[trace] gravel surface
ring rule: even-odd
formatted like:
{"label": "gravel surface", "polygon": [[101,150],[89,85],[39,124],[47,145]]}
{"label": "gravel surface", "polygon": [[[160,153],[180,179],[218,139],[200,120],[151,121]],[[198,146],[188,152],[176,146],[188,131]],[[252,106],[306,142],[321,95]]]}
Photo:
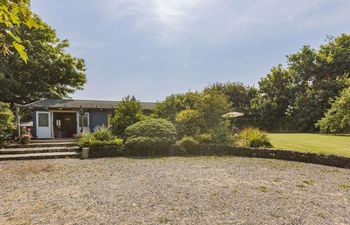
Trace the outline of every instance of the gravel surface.
{"label": "gravel surface", "polygon": [[350,170],[317,165],[266,159],[260,159],[233,157],[201,157],[183,158],[172,157],[152,159],[111,158],[89,160],[69,159],[35,160],[31,161],[0,161],[0,224],[145,224],[313,224],[350,224]]}

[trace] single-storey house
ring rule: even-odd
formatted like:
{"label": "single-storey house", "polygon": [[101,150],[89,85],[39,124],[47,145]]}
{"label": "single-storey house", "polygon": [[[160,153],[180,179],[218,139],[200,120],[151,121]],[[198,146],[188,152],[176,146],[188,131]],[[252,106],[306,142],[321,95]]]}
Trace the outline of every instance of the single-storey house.
{"label": "single-storey house", "polygon": [[[83,132],[93,131],[98,126],[104,126],[109,127],[115,109],[121,101],[82,100],[66,99],[45,99],[24,105],[17,105],[18,109],[22,108],[31,109],[33,112],[33,127],[32,134],[34,138],[42,139],[59,138],[69,138],[78,136]],[[151,102],[141,102],[145,115],[150,114],[155,104]]]}

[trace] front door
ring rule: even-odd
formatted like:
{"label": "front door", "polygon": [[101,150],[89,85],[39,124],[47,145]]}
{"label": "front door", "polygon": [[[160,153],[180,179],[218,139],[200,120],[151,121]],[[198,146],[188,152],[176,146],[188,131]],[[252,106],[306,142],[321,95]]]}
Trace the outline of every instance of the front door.
{"label": "front door", "polygon": [[36,132],[37,138],[52,138],[51,131],[51,119],[50,112],[42,111],[37,111],[36,114]]}

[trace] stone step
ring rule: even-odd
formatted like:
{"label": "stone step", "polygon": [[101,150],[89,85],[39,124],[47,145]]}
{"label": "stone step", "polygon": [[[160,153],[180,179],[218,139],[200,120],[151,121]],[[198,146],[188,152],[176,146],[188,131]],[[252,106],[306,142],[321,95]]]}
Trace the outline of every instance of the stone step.
{"label": "stone step", "polygon": [[39,143],[33,142],[35,143],[23,144],[13,144],[7,145],[4,147],[5,149],[10,148],[28,148],[45,147],[63,147],[76,146],[79,144],[76,142],[41,142],[43,143],[37,142]]}
{"label": "stone step", "polygon": [[76,158],[80,157],[81,154],[77,152],[53,152],[49,153],[38,153],[20,154],[8,154],[0,155],[0,160],[19,160],[36,159],[40,159],[59,158]]}
{"label": "stone step", "polygon": [[19,154],[42,153],[61,152],[76,152],[80,151],[80,147],[78,146],[73,146],[69,147],[63,146],[61,147],[42,147],[24,148],[10,148],[0,149],[0,155]]}
{"label": "stone step", "polygon": [[50,143],[55,142],[53,143],[62,142],[77,142],[78,139],[74,138],[55,138],[53,139],[33,139],[32,138],[31,143]]}

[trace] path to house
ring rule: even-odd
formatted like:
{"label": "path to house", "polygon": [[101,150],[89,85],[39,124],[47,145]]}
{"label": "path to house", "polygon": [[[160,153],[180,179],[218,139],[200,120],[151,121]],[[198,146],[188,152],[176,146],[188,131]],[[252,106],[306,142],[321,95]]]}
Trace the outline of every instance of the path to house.
{"label": "path to house", "polygon": [[350,224],[350,170],[311,164],[275,160],[232,157],[197,157],[181,158],[174,157],[170,158],[144,159],[112,158],[88,160],[70,159],[57,159],[22,161],[5,161],[0,163],[0,224],[316,224]]}

